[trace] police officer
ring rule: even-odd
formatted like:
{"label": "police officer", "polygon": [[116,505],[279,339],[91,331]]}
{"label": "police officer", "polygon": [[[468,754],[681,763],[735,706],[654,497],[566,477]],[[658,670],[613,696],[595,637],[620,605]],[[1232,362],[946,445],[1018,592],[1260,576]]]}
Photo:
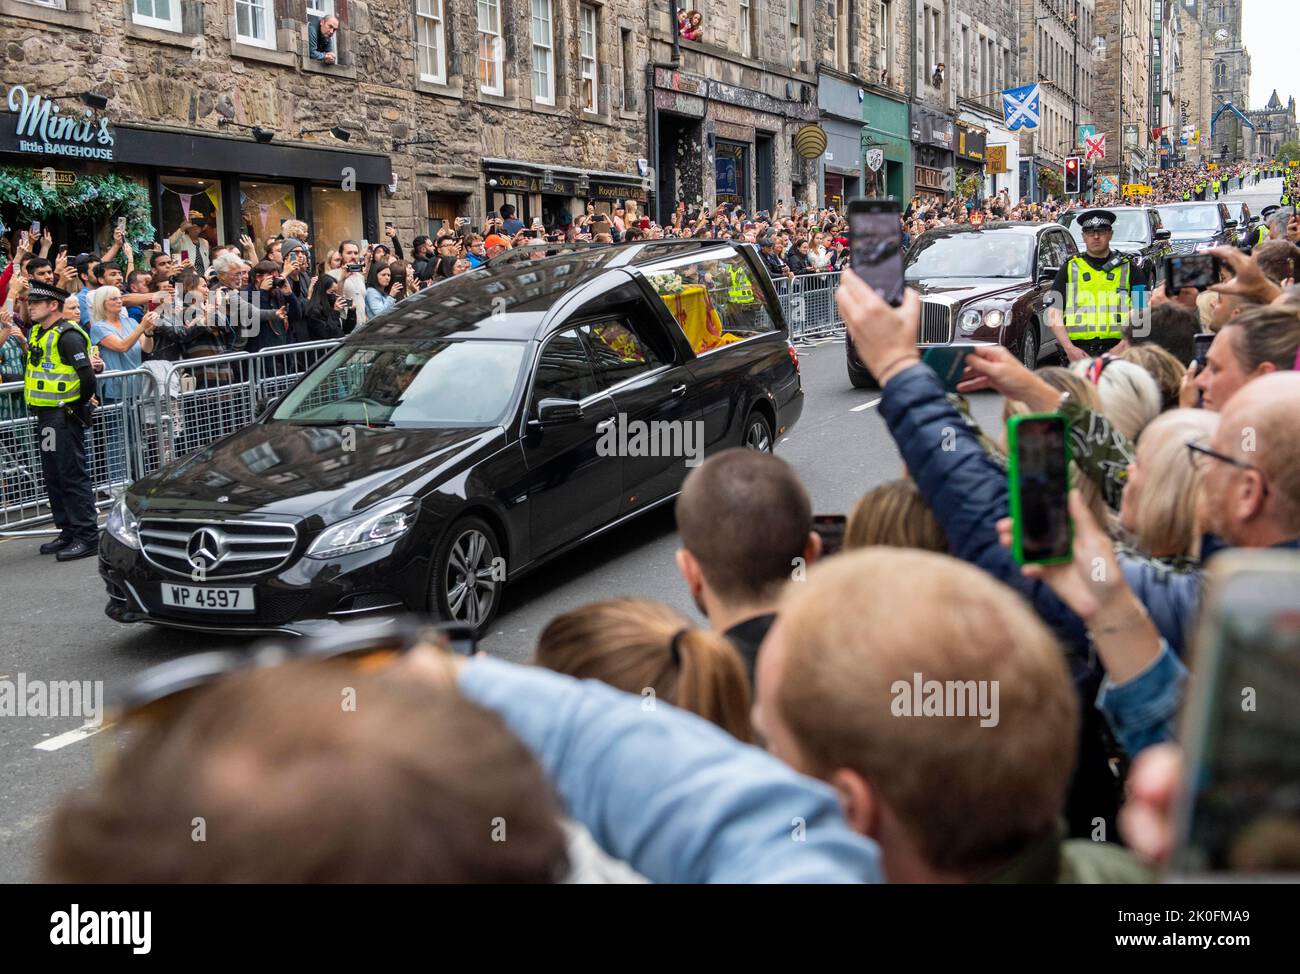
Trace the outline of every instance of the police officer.
{"label": "police officer", "polygon": [[752,282],[740,259],[727,264],[727,301],[730,308],[729,327],[747,329],[753,329],[756,309]]}
{"label": "police officer", "polygon": [[1129,310],[1145,308],[1149,281],[1144,271],[1134,266],[1129,257],[1110,251],[1115,213],[1101,208],[1081,212],[1077,218],[1087,250],[1070,258],[1059,270],[1054,285],[1054,295],[1064,297],[1063,307],[1058,302],[1049,309],[1050,328],[1070,361],[1101,355],[1120,341]]}
{"label": "police officer", "polygon": [[59,537],[39,547],[42,554],[57,553],[57,561],[69,561],[98,553],[98,531],[92,484],[86,456],[86,432],[93,422],[96,385],[90,354],[90,337],[78,322],[64,320],[63,307],[70,294],[51,284],[31,283],[28,293],[28,306],[33,326],[29,341],[24,394],[28,407],[35,416],[43,476],[54,521],[60,531]]}

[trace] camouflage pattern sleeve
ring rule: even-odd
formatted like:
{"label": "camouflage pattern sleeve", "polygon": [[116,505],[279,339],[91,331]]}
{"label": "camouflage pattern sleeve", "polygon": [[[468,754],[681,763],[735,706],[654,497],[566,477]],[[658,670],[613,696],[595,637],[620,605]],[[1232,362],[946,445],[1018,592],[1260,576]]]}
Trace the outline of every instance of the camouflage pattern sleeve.
{"label": "camouflage pattern sleeve", "polygon": [[1070,423],[1072,458],[1081,472],[1098,486],[1107,505],[1112,509],[1118,511],[1127,475],[1127,468],[1134,458],[1134,444],[1113,426],[1104,416],[1065,396],[1062,401],[1060,409]]}

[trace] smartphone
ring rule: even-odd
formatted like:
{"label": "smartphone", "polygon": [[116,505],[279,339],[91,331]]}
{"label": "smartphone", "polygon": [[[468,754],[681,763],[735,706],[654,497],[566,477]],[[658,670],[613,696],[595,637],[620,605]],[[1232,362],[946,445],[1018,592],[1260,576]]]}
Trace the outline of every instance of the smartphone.
{"label": "smartphone", "polygon": [[1194,361],[1198,366],[1198,374],[1203,373],[1206,367],[1208,351],[1215,337],[1215,333],[1211,332],[1198,333],[1193,336],[1194,348]]}
{"label": "smartphone", "polygon": [[127,219],[124,217],[118,217],[116,222],[116,226],[117,230],[125,232],[127,225]]}
{"label": "smartphone", "polygon": [[1219,282],[1221,263],[1219,257],[1205,253],[1166,257],[1166,293],[1173,294],[1185,288],[1192,288],[1202,291]]}
{"label": "smartphone", "polygon": [[1068,420],[1060,412],[1013,416],[1007,422],[1008,435],[1010,511],[1013,523],[1013,556],[1018,564],[1059,564],[1072,560],[1072,523],[1068,509],[1070,449]]}
{"label": "smartphone", "polygon": [[499,218],[499,211],[492,211],[487,214],[487,220],[491,221]]}
{"label": "smartphone", "polygon": [[162,242],[162,247],[163,253],[170,256],[171,250],[170,239],[163,239]]}
{"label": "smartphone", "polygon": [[368,240],[363,239],[360,243],[360,248],[363,252],[369,249],[370,245]]}
{"label": "smartphone", "polygon": [[955,393],[964,373],[966,359],[975,348],[995,344],[987,342],[975,342],[931,347],[925,350],[922,359],[924,363],[932,368],[943,382],[946,390]]}
{"label": "smartphone", "polygon": [[822,543],[821,556],[824,557],[835,554],[843,549],[847,518],[845,514],[829,514],[825,515],[813,515],[813,530],[820,536]]}
{"label": "smartphone", "polygon": [[180,255],[182,262],[190,258],[190,251],[187,249],[181,249]]}
{"label": "smartphone", "polygon": [[358,262],[345,265],[347,271],[355,273],[360,272],[364,269],[364,265]]}
{"label": "smartphone", "polygon": [[41,225],[40,221],[34,221],[30,224],[29,231],[30,237],[34,239],[39,237],[41,232]]}
{"label": "smartphone", "polygon": [[1296,551],[1240,549],[1219,554],[1209,565],[1203,606],[1193,644],[1195,668],[1179,735],[1187,751],[1184,790],[1175,808],[1175,848],[1170,870],[1183,875],[1205,874],[1208,879],[1240,878],[1300,879],[1300,709],[1300,556]]}
{"label": "smartphone", "polygon": [[891,305],[896,307],[902,304],[904,286],[902,240],[898,201],[893,200],[859,199],[850,202],[848,212],[852,270],[874,288]]}

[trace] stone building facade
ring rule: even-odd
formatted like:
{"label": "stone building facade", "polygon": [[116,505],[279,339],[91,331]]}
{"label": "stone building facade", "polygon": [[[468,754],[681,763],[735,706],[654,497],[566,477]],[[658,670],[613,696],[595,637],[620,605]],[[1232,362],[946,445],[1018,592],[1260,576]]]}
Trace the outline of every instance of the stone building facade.
{"label": "stone building facade", "polygon": [[1183,163],[1196,165],[1209,160],[1210,148],[1210,120],[1215,110],[1211,100],[1211,64],[1213,60],[1213,37],[1202,16],[1203,0],[1183,0],[1179,39],[1179,129],[1174,134],[1177,140],[1176,148]]}
{"label": "stone building facade", "polygon": [[[1241,34],[1241,0],[1205,0],[1201,5],[1202,28],[1208,34],[1207,45],[1211,42],[1213,60],[1210,65],[1213,133],[1211,152],[1215,160],[1244,158],[1249,151],[1249,129],[1242,117],[1248,108],[1251,67],[1250,56],[1243,44]],[[1226,105],[1234,106],[1224,111]]]}
{"label": "stone building facade", "polygon": [[1290,96],[1284,106],[1275,88],[1264,109],[1248,111],[1247,115],[1254,124],[1252,148],[1250,158],[1260,161],[1275,160],[1279,148],[1287,142],[1300,138],[1297,128],[1296,103],[1294,95]]}
{"label": "stone building facade", "polygon": [[1158,157],[1151,150],[1149,101],[1152,0],[1096,0],[1096,22],[1099,36],[1103,39],[1102,54],[1097,60],[1093,120],[1099,131],[1107,134],[1107,157],[1099,167],[1100,171],[1113,174],[1126,183],[1140,183],[1148,180],[1149,169]]}
{"label": "stone building facade", "polygon": [[[1106,50],[1097,16],[1095,0],[1018,0],[1019,72],[1022,85],[1036,81],[1040,84],[1042,117],[1038,130],[1020,130],[1021,194],[1041,196],[1038,175],[1046,169],[1061,178],[1065,156],[1080,153],[1079,126],[1095,124],[1098,132],[1106,131],[1094,114],[1096,72],[1105,62]],[[1114,145],[1114,135],[1108,141]]]}

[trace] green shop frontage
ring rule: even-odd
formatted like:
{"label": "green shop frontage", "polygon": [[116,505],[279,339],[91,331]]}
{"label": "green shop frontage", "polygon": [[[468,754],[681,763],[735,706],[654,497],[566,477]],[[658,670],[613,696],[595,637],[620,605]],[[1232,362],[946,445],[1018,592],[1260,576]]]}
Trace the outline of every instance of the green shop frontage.
{"label": "green shop frontage", "polygon": [[905,101],[863,89],[863,128],[862,139],[864,178],[864,192],[867,197],[884,197],[898,200],[904,208],[912,193],[912,147],[910,139],[910,121],[908,107]]}

